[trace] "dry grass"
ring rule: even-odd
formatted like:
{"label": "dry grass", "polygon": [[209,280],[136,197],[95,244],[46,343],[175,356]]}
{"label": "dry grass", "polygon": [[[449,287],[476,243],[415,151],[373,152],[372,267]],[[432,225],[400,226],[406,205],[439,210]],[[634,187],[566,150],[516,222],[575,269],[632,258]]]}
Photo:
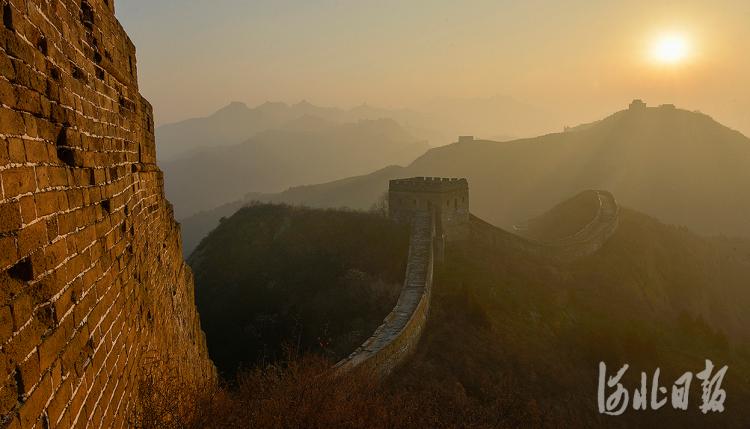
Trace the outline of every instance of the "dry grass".
{"label": "dry grass", "polygon": [[488,386],[480,399],[470,397],[460,388],[446,389],[434,383],[397,390],[377,382],[371,374],[356,371],[336,375],[330,362],[312,354],[307,354],[270,365],[240,371],[235,385],[227,386],[217,382],[185,383],[162,362],[150,362],[144,366],[140,383],[138,412],[133,416],[132,427],[146,429],[253,428],[327,428],[471,428],[550,428],[567,427],[547,410],[540,410],[532,400],[511,393],[507,386]]}

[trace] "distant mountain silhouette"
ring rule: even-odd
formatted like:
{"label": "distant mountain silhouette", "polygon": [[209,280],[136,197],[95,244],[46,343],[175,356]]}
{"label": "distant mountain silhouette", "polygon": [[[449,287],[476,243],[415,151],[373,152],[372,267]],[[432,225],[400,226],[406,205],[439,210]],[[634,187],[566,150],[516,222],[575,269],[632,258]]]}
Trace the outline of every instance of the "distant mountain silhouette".
{"label": "distant mountain silhouette", "polygon": [[543,210],[584,189],[604,189],[613,192],[621,204],[652,215],[667,223],[687,226],[703,234],[736,234],[750,236],[750,225],[745,216],[750,207],[750,139],[718,123],[705,114],[678,109],[668,106],[625,110],[572,132],[559,133],[509,142],[478,141],[457,143],[431,150],[403,170],[394,171],[392,177],[386,177],[380,172],[357,179],[357,188],[344,181],[296,189],[262,198],[278,201],[299,202],[314,205],[344,204],[357,208],[368,208],[362,201],[373,201],[388,187],[387,178],[420,176],[467,177],[472,194],[472,212],[492,223],[507,228],[539,214]]}
{"label": "distant mountain silhouette", "polygon": [[304,100],[291,106],[280,102],[267,102],[250,110],[244,103],[234,102],[206,118],[197,118],[160,126],[156,129],[157,153],[160,161],[191,156],[205,148],[238,144],[252,137],[255,133],[279,129],[290,122],[308,116],[307,120],[314,116],[322,120],[340,124],[362,120],[374,120],[382,118],[392,118],[400,124],[418,124],[411,127],[418,140],[440,139],[436,144],[444,144],[449,141],[441,134],[426,128],[428,123],[439,123],[440,120],[427,120],[421,114],[407,109],[397,110],[380,109],[364,105],[356,107],[348,111],[333,107],[329,108],[315,106]]}
{"label": "distant mountain silhouette", "polygon": [[433,147],[450,143],[455,136],[461,134],[473,134],[487,136],[506,134],[525,136],[538,135],[560,129],[545,112],[507,97],[496,96],[486,99],[463,100],[459,99],[437,99],[425,105],[426,111],[407,109],[382,109],[364,104],[348,110],[331,107],[318,107],[304,100],[291,106],[280,102],[267,102],[252,109],[239,102],[234,102],[206,118],[196,118],[161,126],[156,129],[157,155],[160,161],[194,155],[203,148],[238,144],[252,137],[255,133],[278,129],[285,124],[305,116],[316,116],[324,120],[340,124],[362,120],[374,120],[382,118],[391,118],[419,140],[427,140]]}
{"label": "distant mountain silhouette", "polygon": [[[407,165],[430,148],[427,142],[419,140],[405,131],[392,119],[366,120],[355,123],[336,124],[316,116],[304,115],[272,130],[257,133],[250,139],[239,145],[205,148],[172,160],[159,162],[165,175],[165,189],[168,200],[174,205],[175,216],[182,217],[238,199],[248,192],[275,192],[299,184],[318,183],[372,171],[393,164]],[[268,109],[278,109],[276,105],[268,105]]]}

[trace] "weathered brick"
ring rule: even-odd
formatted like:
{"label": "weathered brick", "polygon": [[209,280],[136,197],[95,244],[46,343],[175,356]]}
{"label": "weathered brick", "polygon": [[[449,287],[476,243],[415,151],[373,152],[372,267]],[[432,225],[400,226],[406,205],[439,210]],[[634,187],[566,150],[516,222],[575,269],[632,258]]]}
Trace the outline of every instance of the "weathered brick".
{"label": "weathered brick", "polygon": [[0,129],[0,133],[11,135],[16,135],[20,136],[25,134],[25,124],[22,115],[18,112],[9,109],[4,107],[0,107]]}
{"label": "weathered brick", "polygon": [[20,293],[11,301],[10,306],[13,318],[13,327],[14,331],[18,331],[23,326],[30,320],[33,313],[34,303],[32,297],[26,293]]}
{"label": "weathered brick", "polygon": [[[17,85],[14,89],[16,90],[17,100],[16,108],[21,111],[37,115],[41,115],[41,98],[39,93],[33,90]],[[32,74],[29,74],[29,85],[33,85],[32,80]],[[25,126],[25,121],[24,126],[25,131],[30,131]]]}
{"label": "weathered brick", "polygon": [[52,242],[59,236],[58,217],[57,215],[51,217],[46,220],[47,234],[48,242]]}
{"label": "weathered brick", "polygon": [[0,203],[0,233],[6,233],[20,229],[22,222],[20,207],[20,204],[17,202]]}
{"label": "weathered brick", "polygon": [[26,161],[25,147],[22,139],[20,138],[10,137],[12,138],[8,138],[8,147],[9,159],[11,163],[25,163]]}
{"label": "weathered brick", "polygon": [[33,299],[35,304],[43,303],[48,301],[63,289],[65,280],[63,276],[58,274],[58,271],[53,271],[40,279],[28,288],[28,293]]}
{"label": "weathered brick", "polygon": [[10,161],[8,142],[5,138],[0,138],[0,166],[4,166],[8,164]]}
{"label": "weathered brick", "polygon": [[[10,338],[14,331],[13,321],[10,306],[5,305],[0,308],[0,343],[4,343]],[[5,355],[3,355],[3,360],[5,359]]]}
{"label": "weathered brick", "polygon": [[0,53],[0,74],[6,78],[11,81],[15,80],[16,76],[16,73],[11,60],[7,54],[3,49]]}
{"label": "weathered brick", "polygon": [[[26,135],[32,138],[36,138],[39,137],[39,130],[38,125],[39,119],[31,114],[25,112],[23,115],[26,131]],[[49,154],[44,146],[44,148],[44,157],[46,160]],[[29,161],[32,162],[42,162],[40,161]]]}
{"label": "weathered brick", "polygon": [[41,248],[32,253],[26,260],[28,263],[26,269],[29,274],[31,279],[36,279],[40,276],[47,271],[47,265],[44,250]]}
{"label": "weathered brick", "polygon": [[[33,48],[24,41],[17,37],[13,37],[6,40],[6,50],[9,56],[20,59],[26,63],[34,63],[34,55]],[[24,22],[19,19],[14,19],[14,24],[16,23],[20,24]]]}
{"label": "weathered brick", "polygon": [[33,191],[36,189],[36,181],[33,167],[19,167],[9,169],[2,172],[2,180],[6,199],[14,197],[18,195]]}
{"label": "weathered brick", "polygon": [[47,262],[47,266],[51,268],[57,267],[66,259],[68,255],[66,242],[63,240],[59,240],[54,243],[50,245],[45,248],[45,255]]}
{"label": "weathered brick", "polygon": [[[3,104],[14,106],[17,102],[16,95],[12,84],[7,80],[0,78],[0,100],[3,100]],[[0,64],[2,64],[2,59],[0,59]],[[0,56],[4,55],[0,52]]]}
{"label": "weathered brick", "polygon": [[28,224],[32,222],[37,219],[36,205],[34,196],[30,195],[19,198],[19,201],[23,223]]}
{"label": "weathered brick", "polygon": [[40,221],[22,229],[18,234],[18,247],[20,255],[24,256],[28,255],[39,248],[47,242],[47,237],[46,222]]}
{"label": "weathered brick", "polygon": [[40,342],[41,335],[47,329],[38,320],[32,319],[30,323],[23,328],[19,334],[13,337],[4,347],[4,351],[8,360],[8,365],[19,365],[31,352]]}
{"label": "weathered brick", "polygon": [[19,410],[19,417],[22,428],[31,427],[40,417],[42,412],[52,393],[50,374],[45,374],[37,387]]}
{"label": "weathered brick", "polygon": [[[72,381],[69,379],[64,381],[62,385],[55,393],[55,394],[47,408],[48,417],[53,426],[59,421],[65,408],[68,404],[72,395]],[[67,427],[65,426],[58,426],[59,427]]]}
{"label": "weathered brick", "polygon": [[35,194],[36,206],[37,211],[37,215],[41,217],[57,212],[59,210],[58,197],[58,191],[49,191]]}
{"label": "weathered brick", "polygon": [[[53,187],[68,186],[68,178],[67,169],[62,167],[49,167],[48,170],[49,184]],[[75,205],[80,205],[79,203]]]}
{"label": "weathered brick", "polygon": [[17,261],[18,257],[18,250],[16,244],[15,238],[11,236],[0,236],[0,269],[6,269]]}
{"label": "weathered brick", "polygon": [[49,153],[47,149],[47,143],[42,141],[34,140],[25,140],[24,143],[26,154],[27,161],[33,163],[43,163],[50,162]]}
{"label": "weathered brick", "polygon": [[39,364],[38,353],[33,353],[31,356],[19,365],[18,370],[19,375],[16,380],[20,382],[19,391],[21,394],[28,395],[41,379],[41,373]]}
{"label": "weathered brick", "polygon": [[[56,328],[50,335],[45,338],[39,347],[39,355],[40,365],[43,369],[48,367],[59,358],[70,336],[65,327],[62,325]],[[69,326],[73,326],[70,322]]]}
{"label": "weathered brick", "polygon": [[6,376],[6,379],[0,385],[0,415],[6,416],[16,404],[18,400],[18,389],[14,377],[10,376]]}

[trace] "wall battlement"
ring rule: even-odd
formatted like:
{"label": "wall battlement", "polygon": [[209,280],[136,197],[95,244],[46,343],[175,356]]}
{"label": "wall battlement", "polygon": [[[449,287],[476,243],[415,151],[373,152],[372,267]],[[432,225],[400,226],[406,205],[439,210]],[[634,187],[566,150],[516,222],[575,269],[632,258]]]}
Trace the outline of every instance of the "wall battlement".
{"label": "wall battlement", "polygon": [[194,302],[192,274],[182,260],[179,226],[174,220],[171,206],[164,198],[163,175],[156,165],[152,107],[138,92],[135,48],[115,18],[113,0],[0,0],[3,23],[0,27],[0,364],[0,428],[127,427],[137,407],[137,377],[145,356],[160,355],[187,380],[207,380],[215,376]]}
{"label": "wall battlement", "polygon": [[417,213],[434,212],[436,217],[436,237],[449,241],[468,239],[469,235],[469,188],[467,179],[454,179],[431,177],[417,177],[413,178],[393,180],[389,181],[389,215],[392,220],[409,224]]}
{"label": "wall battlement", "polygon": [[389,190],[400,192],[448,192],[458,190],[468,190],[468,184],[467,179],[430,177],[417,177],[413,178],[391,180],[389,184]]}

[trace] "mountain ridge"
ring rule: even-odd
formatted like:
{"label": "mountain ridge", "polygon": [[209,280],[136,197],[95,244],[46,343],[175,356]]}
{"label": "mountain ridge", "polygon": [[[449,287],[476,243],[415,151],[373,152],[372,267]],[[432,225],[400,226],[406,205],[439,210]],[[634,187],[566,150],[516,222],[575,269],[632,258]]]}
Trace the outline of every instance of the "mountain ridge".
{"label": "mountain ridge", "polygon": [[[159,160],[169,160],[202,146],[208,147],[238,144],[250,138],[256,133],[278,128],[290,121],[306,115],[314,115],[331,122],[343,123],[384,118],[394,119],[400,126],[407,128],[420,140],[428,140],[433,147],[450,143],[448,136],[469,133],[478,122],[461,118],[463,109],[436,108],[434,113],[410,108],[388,109],[371,106],[365,103],[347,110],[334,107],[320,107],[303,100],[296,104],[289,105],[285,103],[268,101],[254,108],[250,108],[244,103],[235,101],[206,117],[189,119],[156,127]],[[560,127],[547,112],[524,103],[517,102],[510,97],[497,95],[486,99],[478,98],[465,100],[453,99],[472,111],[469,117],[480,117],[484,135],[538,135]],[[524,128],[518,128],[518,123],[525,123]],[[441,99],[436,99],[439,105]]]}
{"label": "mountain ridge", "polygon": [[323,118],[307,115],[292,121],[279,129],[266,130],[239,144],[199,149],[185,157],[161,162],[164,173],[167,198],[173,203],[176,216],[183,217],[241,198],[246,192],[272,192],[307,183],[318,183],[372,171],[393,164],[406,165],[429,149],[429,145],[406,132],[393,119],[385,118],[340,124],[327,121]]}
{"label": "mountain ridge", "polygon": [[[507,229],[540,213],[543,209],[585,189],[603,189],[612,192],[622,204],[673,224],[686,225],[704,234],[750,235],[750,228],[739,214],[750,210],[750,172],[744,167],[750,164],[750,140],[739,132],[716,122],[710,116],[665,105],[641,110],[625,110],[617,112],[581,131],[557,133],[506,142],[478,140],[458,143],[431,149],[400,172],[404,177],[425,176],[465,177],[472,183],[473,209],[483,219]],[[338,190],[330,183],[319,189],[307,188],[309,196],[301,195],[300,190],[262,196],[275,201],[304,201],[308,204],[325,206],[332,200],[358,208],[368,208],[357,203],[368,197],[372,201],[387,188],[387,182],[376,188],[369,184],[361,190]],[[362,177],[359,182],[364,184],[368,178]]]}

